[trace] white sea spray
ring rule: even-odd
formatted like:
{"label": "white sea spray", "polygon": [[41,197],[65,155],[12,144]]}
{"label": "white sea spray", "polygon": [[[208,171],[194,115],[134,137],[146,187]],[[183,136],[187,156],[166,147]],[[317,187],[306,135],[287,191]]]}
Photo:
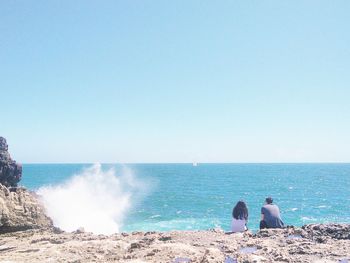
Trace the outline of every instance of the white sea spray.
{"label": "white sea spray", "polygon": [[41,197],[48,215],[52,218],[54,225],[66,231],[73,231],[81,227],[86,231],[102,234],[110,234],[119,232],[128,213],[133,205],[150,192],[150,184],[134,176],[131,170],[124,166],[119,176],[113,168],[105,171],[102,169],[100,164],[96,164],[91,167],[84,170],[79,174],[73,176],[65,182],[58,185],[41,187],[37,192]]}

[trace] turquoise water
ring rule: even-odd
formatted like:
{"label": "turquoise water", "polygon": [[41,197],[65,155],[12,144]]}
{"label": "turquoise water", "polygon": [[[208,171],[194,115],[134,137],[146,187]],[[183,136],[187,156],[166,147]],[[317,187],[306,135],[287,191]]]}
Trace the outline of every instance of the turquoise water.
{"label": "turquoise water", "polygon": [[[280,208],[284,222],[289,225],[300,225],[319,222],[350,222],[350,164],[200,164],[196,166],[189,164],[128,164],[127,166],[135,176],[152,186],[149,193],[143,198],[135,200],[122,226],[122,231],[149,230],[167,230],[204,229],[219,227],[229,231],[231,220],[231,211],[236,201],[242,199],[247,202],[249,211],[249,228],[254,230],[258,228],[260,216],[260,209],[263,204],[265,197],[271,195]],[[23,169],[23,177],[21,184],[33,190],[45,185],[55,185],[63,182],[73,175],[81,172],[83,168],[88,168],[91,164],[24,164]],[[103,170],[114,167],[118,176],[126,165],[102,165]]]}

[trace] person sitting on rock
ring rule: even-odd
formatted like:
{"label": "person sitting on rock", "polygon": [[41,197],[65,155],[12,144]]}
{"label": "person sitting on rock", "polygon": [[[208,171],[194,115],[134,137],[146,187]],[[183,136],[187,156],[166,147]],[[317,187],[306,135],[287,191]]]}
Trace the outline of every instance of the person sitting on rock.
{"label": "person sitting on rock", "polygon": [[233,207],[232,216],[231,231],[234,233],[239,232],[243,232],[247,230],[248,214],[248,210],[246,205],[244,201],[238,201],[234,208]]}
{"label": "person sitting on rock", "polygon": [[265,201],[265,205],[261,208],[261,214],[260,229],[271,228],[283,228],[284,224],[281,218],[280,213],[279,207],[277,205],[273,204],[273,200],[271,197],[267,197]]}

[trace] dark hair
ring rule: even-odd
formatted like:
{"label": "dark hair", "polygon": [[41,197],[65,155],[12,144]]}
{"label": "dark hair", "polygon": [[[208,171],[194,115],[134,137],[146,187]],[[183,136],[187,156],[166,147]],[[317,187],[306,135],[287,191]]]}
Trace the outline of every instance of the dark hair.
{"label": "dark hair", "polygon": [[273,201],[272,197],[267,197],[265,200],[267,204],[272,204],[273,202]]}
{"label": "dark hair", "polygon": [[238,219],[236,220],[243,219],[248,220],[248,210],[246,205],[244,201],[238,201],[236,205],[233,209],[232,214],[233,218]]}

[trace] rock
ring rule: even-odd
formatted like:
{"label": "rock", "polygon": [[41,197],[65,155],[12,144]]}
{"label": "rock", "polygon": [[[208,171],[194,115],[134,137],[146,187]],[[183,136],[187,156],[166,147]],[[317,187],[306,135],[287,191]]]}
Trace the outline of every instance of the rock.
{"label": "rock", "polygon": [[79,234],[85,233],[85,229],[83,227],[79,227],[76,231],[72,231],[74,232],[72,233]]}
{"label": "rock", "polygon": [[332,223],[334,224],[312,224],[303,226],[302,229],[308,234],[309,238],[310,238],[320,243],[324,243],[326,239],[327,238],[331,238],[341,240],[350,240],[350,224],[336,224]]}
{"label": "rock", "polygon": [[171,236],[163,236],[159,237],[160,242],[161,241],[165,241],[163,242],[168,241],[172,239]]}
{"label": "rock", "polygon": [[0,184],[1,184],[8,187],[17,187],[17,185],[21,178],[22,174],[22,166],[11,159],[10,155],[8,152],[8,146],[5,138],[1,137],[0,138]]}
{"label": "rock", "polygon": [[8,150],[8,146],[5,138],[1,137],[0,138],[0,151],[6,151]]}
{"label": "rock", "polygon": [[50,218],[45,215],[44,207],[40,203],[37,197],[32,193],[24,188],[17,188],[16,191],[11,192],[8,188],[0,184],[0,233],[12,232],[15,231],[39,228],[45,228],[52,227],[52,222]]}
{"label": "rock", "polygon": [[288,232],[288,229],[286,228],[283,228],[279,229],[262,229],[257,232],[254,236],[259,237],[266,237],[275,236],[279,234],[284,234]]}

